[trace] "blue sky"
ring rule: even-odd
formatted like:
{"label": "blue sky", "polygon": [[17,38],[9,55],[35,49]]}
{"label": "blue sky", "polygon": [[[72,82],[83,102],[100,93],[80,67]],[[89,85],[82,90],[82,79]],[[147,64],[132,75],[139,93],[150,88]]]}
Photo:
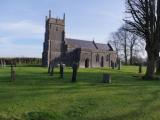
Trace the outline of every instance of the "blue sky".
{"label": "blue sky", "polygon": [[48,10],[51,9],[52,11],[52,16],[57,17],[57,16],[62,18],[64,11],[66,14],[66,37],[71,38],[75,38],[87,40],[93,40],[93,37],[96,42],[106,43],[109,38],[110,33],[115,31],[121,26],[123,22],[124,12],[125,11],[124,6],[124,0],[1,0],[0,7],[0,57],[20,57],[24,56],[29,57],[41,57],[43,47],[44,35],[45,16],[48,15]]}

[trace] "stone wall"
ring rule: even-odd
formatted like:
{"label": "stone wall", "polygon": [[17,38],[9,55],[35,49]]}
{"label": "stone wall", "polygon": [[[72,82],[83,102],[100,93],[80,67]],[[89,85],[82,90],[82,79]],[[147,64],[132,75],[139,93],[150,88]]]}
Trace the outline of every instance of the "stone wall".
{"label": "stone wall", "polygon": [[81,51],[80,57],[80,61],[79,64],[81,68],[85,68],[87,67],[91,68],[98,67],[111,67],[111,60],[115,65],[117,61],[117,56],[115,52],[109,52],[111,51],[105,52],[99,52],[85,51]]}

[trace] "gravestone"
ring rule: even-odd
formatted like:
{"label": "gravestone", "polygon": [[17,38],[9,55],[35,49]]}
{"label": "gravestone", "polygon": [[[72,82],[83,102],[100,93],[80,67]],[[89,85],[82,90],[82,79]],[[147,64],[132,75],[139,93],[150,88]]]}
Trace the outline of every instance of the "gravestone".
{"label": "gravestone", "polygon": [[139,73],[142,73],[142,64],[139,64]]}
{"label": "gravestone", "polygon": [[54,72],[54,65],[51,65],[53,66],[49,69],[51,69],[50,74],[50,76],[53,76]]}
{"label": "gravestone", "polygon": [[14,68],[12,62],[11,64],[11,81],[15,81],[16,77]]}
{"label": "gravestone", "polygon": [[6,67],[6,63],[4,59],[3,65],[4,69]]}
{"label": "gravestone", "polygon": [[111,68],[114,69],[115,68],[115,64],[112,60],[111,62]]}
{"label": "gravestone", "polygon": [[114,63],[115,68],[117,68],[117,62]]}
{"label": "gravestone", "polygon": [[13,63],[14,67],[16,67],[16,61],[15,59]]}
{"label": "gravestone", "polygon": [[111,77],[110,74],[103,74],[103,81],[101,82],[105,83],[109,83],[110,85],[111,81]]}
{"label": "gravestone", "polygon": [[64,74],[64,66],[61,62],[60,67],[60,78],[62,78],[63,80]]}
{"label": "gravestone", "polygon": [[0,63],[2,69],[3,67],[3,61],[1,59]]}
{"label": "gravestone", "polygon": [[48,74],[52,73],[51,72],[51,65],[49,64],[48,70]]}
{"label": "gravestone", "polygon": [[122,61],[118,60],[118,70],[121,70],[121,62]]}
{"label": "gravestone", "polygon": [[112,69],[116,69],[115,68],[114,62],[112,65]]}
{"label": "gravestone", "polygon": [[72,76],[72,82],[76,82],[77,80],[77,76],[78,64],[77,63],[73,63],[72,67],[73,71]]}

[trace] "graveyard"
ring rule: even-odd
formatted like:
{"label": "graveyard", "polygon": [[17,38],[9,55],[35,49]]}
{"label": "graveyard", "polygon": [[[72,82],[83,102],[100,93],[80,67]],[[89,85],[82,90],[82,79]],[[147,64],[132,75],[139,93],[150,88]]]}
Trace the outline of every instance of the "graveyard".
{"label": "graveyard", "polygon": [[[47,68],[39,67],[29,67],[17,66],[15,69],[16,73],[16,77],[15,81],[11,81],[10,76],[11,67],[1,68],[0,71],[0,104],[0,120],[55,120],[65,120],[63,119],[77,120],[124,120],[124,118],[128,120],[133,120],[137,119],[142,120],[155,120],[160,119],[159,111],[160,101],[159,102],[160,81],[157,80],[147,81],[142,80],[141,77],[133,77],[136,76],[142,76],[144,73],[138,74],[138,66],[122,66],[121,70],[114,69],[108,68],[92,68],[84,69],[82,68],[78,69],[77,78],[77,82],[71,83],[72,73],[72,68],[65,68],[64,73],[63,80],[60,76],[59,72],[59,68],[55,68],[53,77],[47,74]],[[104,73],[109,73],[111,76],[111,84],[102,83],[102,77]],[[143,66],[143,72],[146,70]]]}
{"label": "graveyard", "polygon": [[0,13],[2,17],[0,19],[0,108],[0,120],[160,120],[160,42],[160,0],[113,0],[109,2],[105,0],[99,1],[98,0],[92,1],[69,1],[55,0],[35,1],[31,0],[23,1],[15,0],[14,2],[2,0],[0,8]]}

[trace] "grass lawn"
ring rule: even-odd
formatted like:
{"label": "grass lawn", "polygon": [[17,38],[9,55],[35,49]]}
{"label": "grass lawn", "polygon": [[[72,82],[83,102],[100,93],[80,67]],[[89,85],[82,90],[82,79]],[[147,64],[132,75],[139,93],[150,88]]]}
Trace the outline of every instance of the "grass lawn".
{"label": "grass lawn", "polygon": [[[160,120],[160,81],[144,81],[139,78],[132,77],[133,75],[137,75],[138,67],[125,66],[119,71],[106,68],[86,69],[79,69],[77,83],[71,83],[71,74],[72,70],[69,68],[65,69],[64,79],[59,79],[58,69],[55,70],[55,75],[50,77],[47,73],[47,68],[35,67],[16,67],[17,78],[15,82],[10,82],[10,68],[0,69],[0,120]],[[107,84],[101,83],[103,73],[110,73],[112,77],[112,84]]]}

